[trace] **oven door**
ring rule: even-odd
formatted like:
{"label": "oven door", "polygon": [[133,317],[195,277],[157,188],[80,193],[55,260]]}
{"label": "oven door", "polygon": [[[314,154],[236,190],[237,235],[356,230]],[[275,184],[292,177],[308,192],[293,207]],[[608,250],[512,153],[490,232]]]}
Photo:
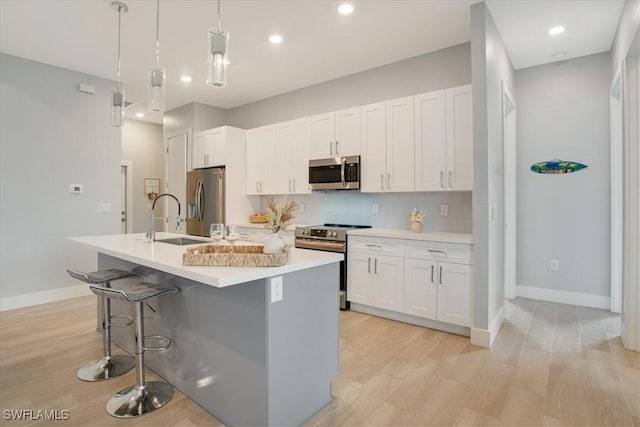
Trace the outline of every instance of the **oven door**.
{"label": "oven door", "polygon": [[338,157],[323,159],[309,160],[309,188],[312,190],[340,190],[359,189],[359,183],[360,175],[359,170],[360,156],[350,156],[346,157]]}

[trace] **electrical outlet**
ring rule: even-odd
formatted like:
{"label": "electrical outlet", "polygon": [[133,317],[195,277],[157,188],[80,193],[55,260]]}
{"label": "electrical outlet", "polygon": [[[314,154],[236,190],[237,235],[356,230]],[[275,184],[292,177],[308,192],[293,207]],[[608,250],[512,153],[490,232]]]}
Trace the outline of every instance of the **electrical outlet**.
{"label": "electrical outlet", "polygon": [[283,300],[283,276],[276,276],[278,277],[271,278],[270,280],[271,300],[271,304]]}
{"label": "electrical outlet", "polygon": [[101,213],[99,214],[106,213],[111,213],[112,211],[112,207],[111,203],[98,203],[97,206],[97,213]]}
{"label": "electrical outlet", "polygon": [[559,271],[559,261],[554,259],[551,259],[550,262],[550,270],[555,271]]}
{"label": "electrical outlet", "polygon": [[69,192],[72,194],[82,194],[83,192],[83,185],[81,184],[70,184],[69,188]]}
{"label": "electrical outlet", "polygon": [[303,203],[299,203],[297,208],[297,212],[300,213],[304,213],[305,211],[305,204]]}
{"label": "electrical outlet", "polygon": [[440,207],[440,215],[443,216],[448,216],[449,212],[449,208],[448,204],[441,204]]}
{"label": "electrical outlet", "polygon": [[379,204],[377,203],[373,203],[371,213],[374,214],[374,215],[379,213]]}

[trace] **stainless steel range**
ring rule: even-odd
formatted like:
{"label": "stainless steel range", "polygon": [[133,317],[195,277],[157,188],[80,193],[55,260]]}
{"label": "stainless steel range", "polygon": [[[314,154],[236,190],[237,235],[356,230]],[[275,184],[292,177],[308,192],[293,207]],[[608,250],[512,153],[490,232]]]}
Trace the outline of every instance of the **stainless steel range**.
{"label": "stainless steel range", "polygon": [[301,227],[296,227],[295,234],[295,247],[300,248],[343,253],[345,259],[340,264],[340,309],[345,310],[349,308],[347,297],[348,288],[347,279],[347,231],[352,229],[371,228],[371,226],[365,225],[324,224],[319,226]]}

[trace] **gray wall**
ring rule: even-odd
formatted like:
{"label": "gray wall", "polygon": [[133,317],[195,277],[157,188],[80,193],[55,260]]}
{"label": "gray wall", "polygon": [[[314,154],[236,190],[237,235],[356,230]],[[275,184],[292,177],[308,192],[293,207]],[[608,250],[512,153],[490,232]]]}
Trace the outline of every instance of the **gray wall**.
{"label": "gray wall", "polygon": [[[474,146],[474,181],[473,204],[474,256],[474,312],[473,327],[479,329],[488,329],[504,305],[504,205],[502,131],[502,81],[506,82],[512,89],[514,71],[501,38],[485,3],[478,3],[471,7],[472,64],[473,70]],[[517,103],[519,95],[514,93]]]}
{"label": "gray wall", "polygon": [[[609,105],[610,53],[607,52],[520,70],[515,73],[516,91],[518,95],[517,125],[517,285],[606,296],[610,294],[609,272],[610,222]],[[533,163],[556,158],[588,164],[588,169],[565,175],[542,175],[529,171]],[[549,259],[559,259],[560,271],[549,271]]]}
{"label": "gray wall", "polygon": [[[132,233],[146,232],[148,228],[148,218],[152,202],[144,192],[144,178],[159,178],[161,183],[160,189],[164,189],[164,157],[163,130],[161,125],[134,120],[127,120],[122,129],[122,161],[132,161],[133,173],[131,177],[133,188],[133,208],[129,215],[129,220],[133,222]],[[163,216],[163,204],[159,203],[156,207],[156,216]]]}
{"label": "gray wall", "polygon": [[163,127],[165,135],[184,129],[191,128],[193,132],[197,132],[229,124],[228,119],[229,110],[211,106],[204,104],[193,102],[174,109],[167,111],[163,114]]}
{"label": "gray wall", "polygon": [[[65,268],[90,270],[96,267],[96,255],[65,240],[67,236],[119,233],[120,227],[120,186],[121,138],[120,129],[110,125],[110,92],[115,86],[115,82],[7,55],[0,54],[0,230],[1,265],[0,270],[0,297],[4,298],[80,284],[66,275]],[[82,94],[77,90],[78,83],[87,83],[96,87],[95,95]],[[112,203],[112,214],[96,214],[96,203]],[[84,195],[69,194],[69,184],[84,184]]]}
{"label": "gray wall", "polygon": [[460,45],[372,69],[294,91],[242,106],[229,110],[229,125],[247,129],[288,120],[391,99],[427,92],[444,88],[470,84],[471,78],[470,43]]}

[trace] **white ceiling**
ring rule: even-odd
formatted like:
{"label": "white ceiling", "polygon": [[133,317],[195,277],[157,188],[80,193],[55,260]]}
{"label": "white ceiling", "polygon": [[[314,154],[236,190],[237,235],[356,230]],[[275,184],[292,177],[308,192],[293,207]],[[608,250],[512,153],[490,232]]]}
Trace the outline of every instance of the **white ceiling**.
{"label": "white ceiling", "polygon": [[[230,32],[228,85],[222,89],[208,87],[204,82],[206,75],[207,30],[217,23],[215,0],[161,0],[160,31],[161,65],[167,69],[167,110],[195,101],[223,108],[230,108],[375,67],[470,41],[469,7],[478,0],[385,0],[351,1],[356,10],[349,17],[337,14],[338,0],[222,0],[222,28]],[[117,15],[110,5],[110,0],[0,0],[0,51],[10,54],[114,80],[116,71]],[[568,51],[568,58],[610,50],[624,0],[544,1],[501,1],[487,2],[516,69],[554,61],[550,54],[561,50]],[[126,114],[146,110],[147,86],[147,70],[154,62],[155,26],[155,0],[125,0],[130,11],[122,17],[122,79],[128,101],[137,102]],[[554,39],[546,31],[555,25],[564,25],[568,31]],[[273,31],[284,36],[282,45],[271,45],[266,39]],[[161,123],[162,115],[145,112],[145,120]],[[180,82],[179,77],[186,73],[194,77],[190,85]]]}
{"label": "white ceiling", "polygon": [[[519,69],[596,53],[610,50],[624,5],[624,0],[605,0],[569,1],[555,0],[515,1],[489,0],[487,4],[499,32],[515,69]],[[548,30],[555,26],[565,26],[565,32],[555,36],[548,35]],[[551,56],[557,52],[567,52],[566,58],[556,59]]]}

